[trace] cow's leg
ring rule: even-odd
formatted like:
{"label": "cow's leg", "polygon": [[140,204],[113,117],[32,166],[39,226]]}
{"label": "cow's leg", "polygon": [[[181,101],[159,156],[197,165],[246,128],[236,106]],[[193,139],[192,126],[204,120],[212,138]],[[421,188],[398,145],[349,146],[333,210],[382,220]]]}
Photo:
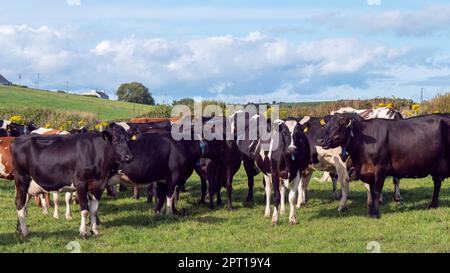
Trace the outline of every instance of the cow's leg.
{"label": "cow's leg", "polygon": [[155,213],[159,216],[166,200],[167,190],[167,185],[164,183],[158,184],[160,183],[158,183],[156,191],[157,195],[157,200],[155,208]]}
{"label": "cow's leg", "polygon": [[[227,174],[227,180],[226,184],[227,194],[227,206],[228,210],[232,210],[232,190],[233,192],[232,184],[233,178],[232,174]],[[220,192],[220,188],[221,186],[219,184],[219,194]]]}
{"label": "cow's leg", "polygon": [[301,178],[300,171],[297,175],[297,176],[293,181],[289,183],[289,180],[288,183],[290,192],[289,193],[289,202],[290,206],[289,219],[289,224],[293,225],[297,223],[296,218],[295,198],[297,193],[298,188],[300,181],[300,176]]}
{"label": "cow's leg", "polygon": [[111,185],[107,185],[106,188],[107,192],[107,196],[112,198],[116,198],[116,190],[115,185],[109,186]]}
{"label": "cow's leg", "polygon": [[[333,184],[333,196],[334,200],[340,200],[342,196],[338,189],[337,185],[338,179],[340,183],[340,181],[339,176],[335,174],[331,174],[330,173],[331,181]],[[341,183],[341,191],[342,189],[342,181]]]}
{"label": "cow's leg", "polygon": [[171,215],[176,212],[175,205],[175,197],[176,191],[178,184],[184,183],[186,181],[180,181],[180,175],[177,173],[172,173],[167,180],[167,184],[166,205],[166,215]]}
{"label": "cow's leg", "polygon": [[221,192],[221,187],[220,185],[217,191],[217,206],[221,206],[222,205]]}
{"label": "cow's leg", "polygon": [[[348,208],[348,203],[347,205],[349,190],[349,183],[350,179],[345,163],[341,162],[339,157],[338,161],[339,160],[335,165],[337,172],[337,179],[339,180],[341,187],[341,193],[340,204],[338,210],[339,212],[346,211]],[[333,174],[333,178],[336,179],[336,175]]]}
{"label": "cow's leg", "polygon": [[139,187],[133,187],[133,198],[137,200],[141,199],[140,198],[140,191]]}
{"label": "cow's leg", "polygon": [[44,195],[45,194],[38,194],[42,208],[43,212],[43,215],[47,215],[49,214],[48,209],[49,204],[48,204]]}
{"label": "cow's leg", "polygon": [[300,181],[298,185],[298,194],[297,203],[296,207],[300,209],[302,205],[306,204],[307,200],[306,198],[307,196],[307,188],[313,172],[310,172],[301,176]]}
{"label": "cow's leg", "polygon": [[119,192],[126,192],[128,190],[127,186],[120,184],[119,187]]}
{"label": "cow's leg", "polygon": [[[366,183],[364,183],[364,185],[367,190],[367,204],[371,204],[372,202],[372,197],[370,185]],[[379,203],[382,204],[383,204],[383,194],[381,193],[379,197]]]}
{"label": "cow's leg", "polygon": [[[280,195],[280,179],[278,175],[272,175],[272,182],[275,195],[274,198],[274,210],[272,216],[272,225],[274,226],[278,224],[279,217],[278,210],[280,203],[281,196]],[[284,187],[282,184],[281,187]]]}
{"label": "cow's leg", "polygon": [[30,178],[25,176],[23,177],[17,177],[17,175],[15,179],[16,191],[16,197],[15,201],[18,217],[17,230],[24,239],[29,233],[28,229],[26,225],[27,206],[29,199],[28,190],[30,183]]}
{"label": "cow's leg", "polygon": [[247,175],[248,181],[248,195],[246,201],[249,202],[253,202],[253,198],[254,178],[254,172],[255,172],[254,168],[254,164],[253,160],[249,159],[244,159],[243,162],[245,170]]}
{"label": "cow's leg", "polygon": [[208,187],[209,204],[209,208],[212,210],[214,207],[214,203],[215,187],[214,183],[217,183],[217,181],[212,181],[214,180],[210,179],[208,181],[209,186]]}
{"label": "cow's leg", "polygon": [[153,184],[150,184],[147,188],[147,203],[152,203],[153,201]]}
{"label": "cow's leg", "polygon": [[394,201],[397,202],[401,202],[402,200],[402,198],[400,192],[400,179],[396,178],[393,178],[394,188]]}
{"label": "cow's leg", "polygon": [[380,204],[380,195],[381,195],[384,183],[385,177],[384,175],[380,173],[380,171],[375,174],[375,176],[374,183],[371,183],[371,188],[370,186],[372,201],[372,203],[370,207],[370,211],[369,213],[371,218],[380,218],[379,206]]}
{"label": "cow's leg", "polygon": [[[282,182],[279,187],[280,195],[280,210],[279,215],[283,216],[286,213],[285,202],[286,189],[285,184],[283,179]],[[289,184],[289,181],[288,182]]]}
{"label": "cow's leg", "polygon": [[89,204],[89,212],[91,225],[91,229],[94,236],[98,236],[99,235],[97,219],[98,219],[97,215],[98,213],[99,201],[101,194],[90,194],[89,197],[90,197]]}
{"label": "cow's leg", "polygon": [[87,228],[86,224],[89,213],[88,197],[87,194],[86,185],[79,185],[77,189],[77,195],[80,207],[81,215],[81,220],[79,232],[80,232],[80,237],[83,239],[87,238]]}
{"label": "cow's leg", "polygon": [[271,214],[270,204],[272,192],[272,185],[271,178],[269,175],[265,175],[264,173],[265,188],[266,204],[264,217],[269,218],[270,218]]}
{"label": "cow's leg", "polygon": [[58,219],[59,219],[59,192],[53,192],[54,204],[54,209],[53,218]]}
{"label": "cow's leg", "polygon": [[201,176],[200,178],[201,182],[201,195],[200,202],[201,204],[205,204],[206,195],[207,187],[208,189],[207,183],[205,178]]}
{"label": "cow's leg", "polygon": [[72,216],[71,212],[70,205],[72,201],[72,197],[73,193],[71,192],[66,192],[65,195],[65,199],[66,209],[65,216],[66,220],[72,220]]}
{"label": "cow's leg", "polygon": [[439,197],[442,181],[443,180],[442,178],[437,176],[433,176],[434,188],[432,200],[428,207],[428,209],[433,209],[438,208],[439,204]]}

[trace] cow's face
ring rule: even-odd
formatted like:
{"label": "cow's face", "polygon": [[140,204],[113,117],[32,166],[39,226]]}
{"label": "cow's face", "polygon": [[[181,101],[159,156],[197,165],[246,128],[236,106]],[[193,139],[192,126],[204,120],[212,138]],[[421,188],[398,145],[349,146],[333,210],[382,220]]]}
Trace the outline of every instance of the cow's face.
{"label": "cow's face", "polygon": [[334,114],[323,127],[320,133],[317,141],[317,145],[322,147],[326,149],[336,148],[341,146],[345,146],[348,139],[349,129],[352,124],[355,120],[355,114]]}
{"label": "cow's face", "polygon": [[204,157],[212,159],[219,159],[223,158],[225,142],[224,140],[201,140],[199,144],[202,151],[202,157]]}
{"label": "cow's face", "polygon": [[287,142],[287,148],[286,152],[289,154],[293,154],[298,151],[299,143],[301,141],[302,127],[297,120],[293,119],[289,119],[283,124],[286,126],[281,126],[282,138],[284,138]]}
{"label": "cow's face", "polygon": [[129,138],[127,134],[124,129],[118,126],[117,126],[110,128],[102,133],[104,138],[108,140],[112,145],[116,156],[120,162],[128,162],[132,160],[133,158],[132,154],[128,146],[128,140]]}

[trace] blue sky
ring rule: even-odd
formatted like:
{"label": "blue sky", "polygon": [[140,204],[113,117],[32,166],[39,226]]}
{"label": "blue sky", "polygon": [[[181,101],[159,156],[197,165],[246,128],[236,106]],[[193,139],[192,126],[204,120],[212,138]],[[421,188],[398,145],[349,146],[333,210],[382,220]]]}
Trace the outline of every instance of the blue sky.
{"label": "blue sky", "polygon": [[211,1],[121,1],[71,0],[16,1],[3,2],[0,8],[0,73],[12,81],[19,82],[18,75],[22,75],[22,84],[35,86],[36,74],[40,72],[40,87],[54,90],[65,89],[68,81],[70,91],[76,92],[88,89],[104,89],[112,95],[121,82],[139,81],[148,86],[158,102],[169,102],[177,98],[188,97],[218,99],[229,102],[264,101],[311,101],[388,96],[404,97],[419,100],[421,87],[427,99],[450,90],[450,3],[446,1],[355,0],[333,1],[254,1],[221,0]]}

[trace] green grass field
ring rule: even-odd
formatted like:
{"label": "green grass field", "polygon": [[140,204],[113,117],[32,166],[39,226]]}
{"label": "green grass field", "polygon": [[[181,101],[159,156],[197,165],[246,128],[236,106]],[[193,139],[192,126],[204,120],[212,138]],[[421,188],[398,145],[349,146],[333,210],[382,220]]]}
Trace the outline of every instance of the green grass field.
{"label": "green grass field", "polygon": [[49,108],[67,111],[77,111],[93,113],[98,116],[98,120],[109,120],[129,118],[138,116],[150,111],[152,106],[115,101],[75,95],[65,94],[42,90],[4,86],[0,86],[0,107],[5,108],[30,107],[43,108]]}
{"label": "green grass field", "polygon": [[131,199],[129,193],[121,193],[116,200],[105,198],[101,200],[99,212],[102,222],[99,237],[80,241],[78,234],[80,219],[78,205],[73,206],[74,217],[73,221],[57,220],[45,215],[31,202],[29,208],[28,226],[32,234],[24,241],[15,233],[16,221],[16,213],[14,203],[14,188],[9,181],[0,181],[0,252],[70,252],[66,247],[69,242],[75,241],[81,244],[81,252],[287,252],[367,252],[367,244],[372,241],[379,242],[381,252],[450,252],[450,186],[448,181],[444,182],[441,194],[441,207],[435,211],[425,209],[431,199],[433,184],[430,179],[409,180],[405,179],[401,181],[402,193],[404,200],[401,204],[392,201],[393,190],[392,179],[387,180],[384,192],[385,196],[385,203],[382,207],[382,218],[378,220],[371,219],[366,216],[366,192],[361,182],[352,182],[349,205],[350,211],[341,214],[337,212],[338,202],[332,199],[331,187],[330,183],[322,184],[316,181],[311,182],[308,206],[297,211],[298,225],[289,226],[287,216],[283,216],[278,226],[272,228],[270,219],[263,218],[264,209],[263,192],[261,177],[257,177],[255,193],[255,205],[245,203],[247,191],[246,178],[242,169],[235,178],[234,187],[234,211],[228,211],[224,206],[213,210],[198,204],[199,194],[199,179],[194,175],[187,184],[187,193],[182,193],[180,202],[176,204],[182,215],[169,217],[156,216],[153,211],[153,204],[146,204],[144,198],[138,201]]}

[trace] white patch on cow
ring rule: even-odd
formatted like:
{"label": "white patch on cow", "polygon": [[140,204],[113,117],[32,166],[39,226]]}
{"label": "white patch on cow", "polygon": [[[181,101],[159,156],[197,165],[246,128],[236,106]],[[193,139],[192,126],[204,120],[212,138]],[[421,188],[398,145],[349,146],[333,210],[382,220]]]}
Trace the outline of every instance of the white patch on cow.
{"label": "white patch on cow", "polygon": [[271,214],[270,205],[271,198],[272,192],[272,186],[271,175],[263,174],[264,176],[265,185],[266,201],[266,205],[265,210],[264,217],[269,218]]}
{"label": "white patch on cow", "polygon": [[22,209],[18,210],[17,211],[19,221],[20,229],[22,236],[25,237],[29,234],[28,227],[27,229],[25,218],[26,218],[28,201],[29,201],[29,195],[27,195],[26,198],[24,206]]}
{"label": "white patch on cow", "polygon": [[66,210],[65,215],[66,220],[70,220],[72,219],[71,208],[70,210],[70,205],[72,198],[73,193],[69,192],[66,192],[65,197]]}
{"label": "white patch on cow", "polygon": [[127,131],[131,128],[130,127],[127,123],[123,122],[116,122],[115,124],[121,127],[126,131]]}
{"label": "white patch on cow", "polygon": [[80,230],[80,236],[82,237],[86,237],[87,235],[87,229],[86,225],[87,217],[89,213],[89,211],[88,210],[84,210],[82,211],[81,212],[81,222],[79,232]]}
{"label": "white patch on cow", "polygon": [[6,164],[3,163],[2,158],[2,154],[0,154],[0,176],[4,176],[5,177],[9,175],[7,174],[6,173]]}
{"label": "white patch on cow", "polygon": [[297,125],[297,121],[293,120],[290,120],[285,123],[289,130],[291,137],[289,148],[296,148],[296,146],[294,144],[293,136],[295,128]]}
{"label": "white patch on cow", "polygon": [[286,122],[280,119],[278,119],[274,121],[275,124],[280,125]]}
{"label": "white patch on cow", "polygon": [[37,134],[42,135],[47,133],[51,131],[53,131],[56,129],[40,128],[38,129],[37,129],[31,132],[31,134]]}
{"label": "white patch on cow", "polygon": [[89,210],[91,225],[91,229],[94,235],[96,236],[99,234],[97,222],[97,213],[99,205],[99,201],[93,196],[91,194],[91,199],[89,203]]}
{"label": "white patch on cow", "polygon": [[279,186],[281,198],[280,199],[280,215],[284,215],[286,211],[285,204],[286,186],[286,182],[288,186],[289,184],[289,180],[283,179],[282,178],[282,182]]}
{"label": "white patch on cow", "polygon": [[28,190],[28,194],[32,195],[33,196],[37,196],[37,195],[42,193],[46,193],[46,191],[40,186],[36,183],[34,179],[32,179],[29,186]]}
{"label": "white patch on cow", "polygon": [[53,218],[58,219],[59,219],[59,193],[57,192],[53,192],[54,204],[54,209]]}
{"label": "white patch on cow", "polygon": [[173,208],[175,201],[175,200],[176,186],[175,189],[170,198],[168,197],[167,196],[166,209],[166,215],[172,215],[173,213]]}
{"label": "white patch on cow", "polygon": [[277,225],[278,223],[279,216],[277,207],[275,206],[274,205],[274,209],[272,217],[272,223],[273,225]]}
{"label": "white patch on cow", "polygon": [[311,117],[310,116],[307,116],[303,117],[303,119],[299,122],[302,126],[303,125],[311,119]]}
{"label": "white patch on cow", "polygon": [[290,207],[289,219],[289,223],[292,224],[296,224],[296,216],[295,199],[297,190],[300,183],[300,172],[298,171],[295,177],[291,182],[287,181],[288,186],[290,191],[289,194],[288,198]]}
{"label": "white patch on cow", "polygon": [[8,124],[9,125],[12,123],[8,120],[3,120],[3,124],[1,128],[6,129]]}

